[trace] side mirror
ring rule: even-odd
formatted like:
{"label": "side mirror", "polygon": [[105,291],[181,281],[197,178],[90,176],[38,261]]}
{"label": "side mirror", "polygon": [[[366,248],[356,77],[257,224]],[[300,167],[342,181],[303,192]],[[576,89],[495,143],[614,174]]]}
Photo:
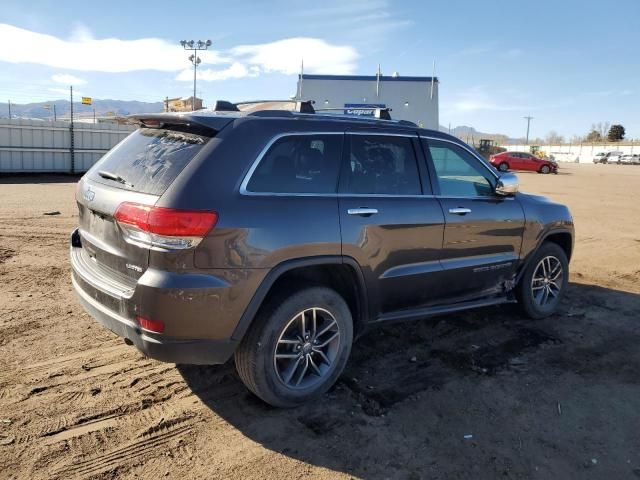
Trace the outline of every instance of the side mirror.
{"label": "side mirror", "polygon": [[518,191],[519,185],[518,177],[514,174],[510,173],[505,173],[501,176],[500,176],[497,182],[495,190],[496,194],[503,196],[513,195]]}

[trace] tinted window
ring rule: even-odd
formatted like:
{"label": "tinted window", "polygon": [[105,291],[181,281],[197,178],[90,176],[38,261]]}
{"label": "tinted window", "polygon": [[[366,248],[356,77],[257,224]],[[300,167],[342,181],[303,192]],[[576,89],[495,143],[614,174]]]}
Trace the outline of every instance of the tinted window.
{"label": "tinted window", "polygon": [[422,194],[416,159],[411,139],[407,137],[374,135],[347,135],[348,147],[341,192],[359,194],[417,195]]}
{"label": "tinted window", "polygon": [[[107,153],[91,170],[90,177],[95,181],[154,195],[161,195],[184,168],[202,148],[211,137],[205,135],[177,127],[172,129],[140,128]],[[120,177],[124,180],[126,184],[103,178],[97,172],[104,171]]]}
{"label": "tinted window", "polygon": [[273,144],[261,161],[251,178],[247,186],[247,190],[252,192],[273,193],[335,193],[342,150],[342,135],[291,135],[280,139]]}
{"label": "tinted window", "polygon": [[423,140],[431,156],[442,196],[489,196],[493,194],[493,177],[481,162],[464,149],[454,144],[433,140],[427,142]]}

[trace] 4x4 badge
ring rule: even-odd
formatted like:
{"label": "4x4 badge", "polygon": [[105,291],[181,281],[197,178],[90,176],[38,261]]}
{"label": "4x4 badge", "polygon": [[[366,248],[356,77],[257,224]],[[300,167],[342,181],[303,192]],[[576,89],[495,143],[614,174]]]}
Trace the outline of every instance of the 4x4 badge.
{"label": "4x4 badge", "polygon": [[87,190],[85,190],[83,194],[83,198],[88,202],[91,202],[95,197],[95,192],[90,189],[90,187],[88,187]]}

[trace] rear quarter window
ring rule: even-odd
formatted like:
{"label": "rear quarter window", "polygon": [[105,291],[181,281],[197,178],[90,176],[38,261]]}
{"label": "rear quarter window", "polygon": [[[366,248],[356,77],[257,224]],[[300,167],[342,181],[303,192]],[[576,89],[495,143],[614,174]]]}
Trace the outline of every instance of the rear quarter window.
{"label": "rear quarter window", "polygon": [[[196,156],[211,137],[202,131],[189,129],[186,127],[177,126],[170,128],[140,128],[107,153],[90,171],[90,178],[95,181],[117,187],[154,195],[162,195],[169,186],[192,159]],[[120,177],[127,183],[122,183],[104,178],[98,173],[105,171]]]}
{"label": "rear quarter window", "polygon": [[248,192],[265,193],[302,193],[331,194],[336,192],[339,166],[342,153],[342,134],[306,134],[286,136],[277,140],[260,161],[246,188]]}

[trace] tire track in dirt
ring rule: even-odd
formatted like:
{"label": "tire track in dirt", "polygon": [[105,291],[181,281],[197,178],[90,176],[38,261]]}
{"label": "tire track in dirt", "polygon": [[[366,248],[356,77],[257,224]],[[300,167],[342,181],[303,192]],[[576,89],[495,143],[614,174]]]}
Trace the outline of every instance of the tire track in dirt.
{"label": "tire track in dirt", "polygon": [[190,418],[179,421],[177,420],[166,427],[130,442],[126,445],[91,457],[65,466],[53,472],[54,477],[65,478],[77,476],[90,477],[122,467],[124,463],[131,464],[142,458],[161,454],[169,446],[171,441],[187,435],[193,430],[193,424],[186,423]]}

